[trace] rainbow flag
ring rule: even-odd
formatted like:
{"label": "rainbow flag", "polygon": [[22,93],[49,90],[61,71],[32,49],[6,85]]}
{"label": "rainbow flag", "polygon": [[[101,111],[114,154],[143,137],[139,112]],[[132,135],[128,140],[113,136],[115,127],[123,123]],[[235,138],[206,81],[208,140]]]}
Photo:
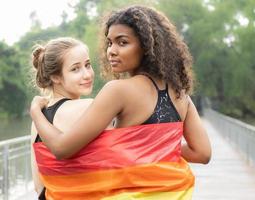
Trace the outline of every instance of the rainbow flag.
{"label": "rainbow flag", "polygon": [[167,123],[142,125],[103,131],[98,137],[70,159],[58,160],[55,157],[42,142],[34,143],[34,148],[37,162],[41,178],[46,188],[46,199],[51,200],[127,200],[187,200],[191,199],[194,183],[194,177],[187,162],[181,156],[181,140],[183,133],[183,122],[176,122],[174,123]]}

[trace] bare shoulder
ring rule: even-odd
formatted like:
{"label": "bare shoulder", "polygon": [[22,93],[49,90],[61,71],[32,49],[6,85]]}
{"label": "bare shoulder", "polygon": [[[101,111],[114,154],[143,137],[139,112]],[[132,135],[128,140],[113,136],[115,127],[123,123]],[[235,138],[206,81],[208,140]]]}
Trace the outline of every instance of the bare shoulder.
{"label": "bare shoulder", "polygon": [[107,110],[112,113],[111,114],[115,113],[114,117],[115,116],[121,113],[129,107],[131,103],[131,101],[135,101],[139,96],[140,95],[141,97],[141,91],[143,91],[140,87],[139,81],[132,77],[130,78],[118,80],[115,80],[107,82],[98,94],[95,99],[92,106],[91,107],[96,111],[94,112],[99,112],[101,109],[105,110],[105,107],[110,107],[111,109]]}
{"label": "bare shoulder", "polygon": [[82,109],[88,107],[93,101],[93,99],[91,98],[88,98],[84,99],[78,99],[74,100],[66,101],[64,105],[63,103],[63,107],[65,107],[67,109],[73,109],[77,108],[76,109],[80,108]]}
{"label": "bare shoulder", "polygon": [[80,99],[67,101],[60,106],[55,115],[53,124],[60,129],[63,130],[65,130],[71,127],[75,121],[77,121],[82,114],[86,111],[93,101],[93,99],[92,99],[86,98],[88,99]]}
{"label": "bare shoulder", "polygon": [[103,88],[118,89],[128,88],[132,88],[135,84],[137,86],[146,85],[149,81],[149,79],[142,75],[137,75],[132,77],[124,79],[114,80],[107,82]]}
{"label": "bare shoulder", "polygon": [[125,88],[129,87],[129,84],[128,84],[130,81],[130,79],[122,79],[118,80],[114,80],[110,81],[105,84],[100,92],[103,91],[107,90],[109,92],[113,92],[118,91],[118,92],[124,89]]}
{"label": "bare shoulder", "polygon": [[118,97],[119,98],[126,98],[126,97],[133,88],[135,84],[134,85],[134,80],[131,78],[127,78],[129,79],[113,80],[106,83],[98,94],[97,96],[105,96],[114,98]]}
{"label": "bare shoulder", "polygon": [[84,111],[90,106],[93,101],[93,99],[91,98],[87,98],[85,99],[80,99],[67,101],[59,108],[57,112],[60,113],[62,114],[60,115],[76,115],[74,114],[78,112],[82,112]]}

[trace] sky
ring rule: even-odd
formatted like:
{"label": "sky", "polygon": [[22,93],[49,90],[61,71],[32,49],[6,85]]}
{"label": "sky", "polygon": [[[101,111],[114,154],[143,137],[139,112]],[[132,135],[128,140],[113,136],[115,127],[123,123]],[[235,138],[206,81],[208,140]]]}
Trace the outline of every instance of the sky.
{"label": "sky", "polygon": [[0,0],[0,41],[4,41],[11,46],[14,42],[18,41],[20,37],[30,30],[31,25],[31,21],[30,16],[31,12],[36,11],[38,18],[42,25],[42,29],[54,25],[59,25],[61,22],[61,15],[64,10],[68,13],[68,20],[73,19],[75,15],[72,8],[67,4],[74,5],[78,0]]}

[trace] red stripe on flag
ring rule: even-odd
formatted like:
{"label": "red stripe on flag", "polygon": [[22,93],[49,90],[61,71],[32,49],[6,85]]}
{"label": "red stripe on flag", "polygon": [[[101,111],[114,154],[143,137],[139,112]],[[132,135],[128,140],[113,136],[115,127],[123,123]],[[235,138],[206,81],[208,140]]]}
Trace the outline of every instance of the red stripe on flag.
{"label": "red stripe on flag", "polygon": [[98,137],[74,156],[72,158],[64,160],[57,160],[45,146],[43,143],[34,143],[34,147],[38,166],[41,173],[47,175],[51,175],[74,174],[82,172],[88,172],[97,170],[116,169],[137,165],[164,161],[173,162],[178,162],[180,158],[180,149],[183,130],[183,122],[177,122],[175,123],[167,123],[143,125],[109,130],[102,132],[99,137]]}

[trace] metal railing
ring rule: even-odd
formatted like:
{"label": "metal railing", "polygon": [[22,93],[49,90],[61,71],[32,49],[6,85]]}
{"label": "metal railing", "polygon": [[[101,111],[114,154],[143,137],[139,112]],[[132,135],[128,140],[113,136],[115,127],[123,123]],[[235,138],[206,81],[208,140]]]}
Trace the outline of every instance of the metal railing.
{"label": "metal railing", "polygon": [[206,109],[205,108],[204,113],[205,118],[209,120],[221,135],[223,135],[229,142],[235,146],[237,150],[242,153],[246,160],[249,165],[255,165],[255,127],[245,123],[241,121],[227,116],[219,113],[211,109]]}
{"label": "metal railing", "polygon": [[31,184],[32,176],[31,177],[30,152],[30,135],[2,141],[0,143],[0,183],[1,187],[0,192],[0,199],[6,200],[15,199],[20,195],[25,194],[28,190],[29,184]]}

